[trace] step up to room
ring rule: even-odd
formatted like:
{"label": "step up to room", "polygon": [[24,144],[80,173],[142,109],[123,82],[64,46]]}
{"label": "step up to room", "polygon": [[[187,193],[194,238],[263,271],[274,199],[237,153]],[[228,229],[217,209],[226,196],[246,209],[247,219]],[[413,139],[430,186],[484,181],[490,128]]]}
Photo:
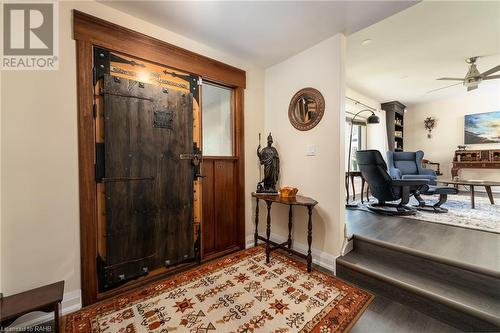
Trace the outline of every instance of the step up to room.
{"label": "step up to room", "polygon": [[457,262],[453,262],[381,241],[353,235],[354,250],[345,255],[338,258],[336,264],[337,276],[357,284],[374,292],[411,306],[420,311],[465,331],[500,331],[500,272],[487,271]]}

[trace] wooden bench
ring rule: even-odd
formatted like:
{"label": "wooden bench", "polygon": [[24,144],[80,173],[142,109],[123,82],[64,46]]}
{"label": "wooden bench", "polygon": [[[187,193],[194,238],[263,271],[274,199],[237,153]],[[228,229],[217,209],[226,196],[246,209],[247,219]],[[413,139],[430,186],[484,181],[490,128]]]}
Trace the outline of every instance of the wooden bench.
{"label": "wooden bench", "polygon": [[25,314],[36,311],[50,312],[54,311],[55,332],[60,332],[60,312],[64,289],[64,281],[60,281],[55,283],[3,298],[0,301],[0,331],[4,330],[18,318]]}

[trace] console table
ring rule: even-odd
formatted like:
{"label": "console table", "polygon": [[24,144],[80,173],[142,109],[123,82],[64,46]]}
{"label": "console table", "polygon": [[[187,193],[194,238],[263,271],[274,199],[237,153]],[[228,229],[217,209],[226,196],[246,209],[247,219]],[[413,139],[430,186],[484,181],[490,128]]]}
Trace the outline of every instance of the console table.
{"label": "console table", "polygon": [[458,176],[458,171],[465,168],[476,169],[500,169],[500,149],[493,149],[489,150],[456,150],[454,154],[453,165],[451,171],[452,177]]}
{"label": "console table", "polygon": [[[271,251],[281,248],[289,253],[300,257],[306,259],[307,263],[307,271],[311,273],[312,265],[312,255],[311,251],[312,237],[312,211],[314,207],[318,202],[311,198],[298,195],[293,198],[283,198],[278,195],[274,195],[259,193],[252,193],[252,197],[256,198],[255,227],[254,241],[256,247],[259,239],[266,242],[266,262],[269,263]],[[291,234],[293,222],[293,206],[303,206],[307,208],[308,212],[308,233],[307,237],[308,245],[308,250],[307,255],[305,255],[292,249],[292,239]],[[288,240],[280,244],[270,241],[271,227],[271,207],[273,203],[283,204],[289,206],[288,226]],[[265,201],[267,206],[267,215],[266,238],[262,237],[258,235],[259,211],[259,200]]]}
{"label": "console table", "polygon": [[60,330],[59,326],[61,302],[62,302],[64,289],[64,281],[60,281],[55,283],[10,296],[5,297],[0,300],[0,332],[22,315],[32,312],[37,311],[49,312],[54,311],[55,332],[58,333]]}

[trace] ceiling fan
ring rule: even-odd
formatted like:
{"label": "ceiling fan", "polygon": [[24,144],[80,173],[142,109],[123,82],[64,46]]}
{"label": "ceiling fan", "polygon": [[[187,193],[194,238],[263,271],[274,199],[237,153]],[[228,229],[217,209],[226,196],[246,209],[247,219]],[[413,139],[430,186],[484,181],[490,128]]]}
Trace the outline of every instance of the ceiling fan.
{"label": "ceiling fan", "polygon": [[482,73],[479,72],[476,65],[476,60],[481,57],[477,56],[475,57],[471,57],[465,60],[466,63],[470,64],[470,67],[465,77],[466,78],[455,78],[447,77],[439,78],[436,80],[453,81],[462,81],[461,82],[448,86],[428,91],[431,92],[462,84],[467,88],[467,92],[478,88],[479,83],[484,80],[500,79],[500,75],[490,75],[496,72],[500,71],[500,65],[492,68]]}

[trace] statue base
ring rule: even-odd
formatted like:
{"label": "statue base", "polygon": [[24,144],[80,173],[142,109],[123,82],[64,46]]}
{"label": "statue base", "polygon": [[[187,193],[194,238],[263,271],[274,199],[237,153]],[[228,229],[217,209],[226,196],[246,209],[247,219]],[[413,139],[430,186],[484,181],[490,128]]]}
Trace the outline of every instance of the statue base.
{"label": "statue base", "polygon": [[260,193],[273,195],[277,195],[279,194],[277,190],[273,188],[264,188],[262,184],[260,183],[258,183],[256,191],[256,193]]}
{"label": "statue base", "polygon": [[267,191],[263,190],[261,191],[257,190],[256,193],[259,193],[273,195],[279,195],[279,192],[277,191],[270,191],[272,190]]}

